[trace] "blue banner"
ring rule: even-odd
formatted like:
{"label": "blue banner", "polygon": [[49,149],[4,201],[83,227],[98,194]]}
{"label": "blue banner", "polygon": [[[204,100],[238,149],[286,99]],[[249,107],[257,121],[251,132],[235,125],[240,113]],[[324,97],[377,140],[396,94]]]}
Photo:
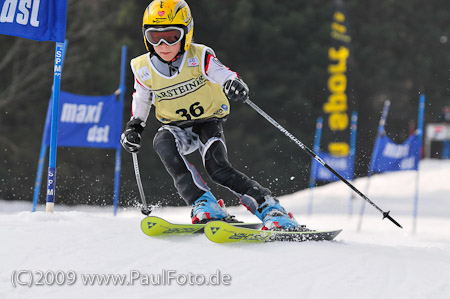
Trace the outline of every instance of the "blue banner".
{"label": "blue banner", "polygon": [[420,135],[414,134],[409,137],[403,144],[397,144],[394,142],[386,135],[381,136],[378,141],[379,143],[377,148],[373,155],[373,164],[372,162],[370,171],[376,173],[391,171],[414,170],[418,170],[418,168],[420,157],[420,148],[421,146]]}
{"label": "blue banner", "polygon": [[[337,157],[325,152],[317,153],[329,166],[335,170],[347,180],[352,180],[354,177],[354,159],[352,155],[341,157]],[[320,181],[326,181],[328,182],[341,180],[326,168],[316,161],[314,159],[313,163],[318,163],[315,167],[311,168],[316,172],[312,174],[315,180]]]}
{"label": "blue banner", "polygon": [[0,0],[0,34],[7,35],[16,36],[39,41],[45,41],[64,42],[66,29],[67,0]]}
{"label": "blue banner", "polygon": [[[120,148],[121,121],[122,117],[122,105],[115,95],[101,96],[91,96],[77,95],[61,91],[59,102],[59,111],[57,141],[57,146],[78,147],[111,148]],[[49,146],[50,138],[50,113],[47,113],[47,117],[44,134],[45,144]],[[48,106],[51,107],[52,103]]]}

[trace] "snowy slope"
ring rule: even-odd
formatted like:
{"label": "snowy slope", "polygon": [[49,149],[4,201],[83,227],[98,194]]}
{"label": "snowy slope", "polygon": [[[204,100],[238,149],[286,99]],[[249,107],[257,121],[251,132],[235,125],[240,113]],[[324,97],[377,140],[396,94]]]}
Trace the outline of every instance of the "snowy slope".
{"label": "snowy slope", "polygon": [[[265,298],[287,296],[297,298],[450,298],[450,161],[427,160],[421,163],[419,193],[419,215],[416,235],[412,234],[412,214],[416,174],[412,172],[390,173],[371,177],[368,197],[384,210],[391,210],[391,215],[403,225],[403,230],[396,227],[371,206],[367,204],[361,232],[357,232],[358,214],[362,200],[357,197],[353,202],[353,216],[349,215],[349,188],[339,181],[314,190],[313,215],[305,214],[312,192],[303,191],[281,198],[282,204],[296,215],[298,220],[312,228],[344,228],[335,242],[250,244],[215,244],[207,240],[203,235],[167,238],[149,238],[140,231],[141,214],[133,208],[121,211],[117,217],[113,217],[111,208],[57,206],[54,215],[41,212],[31,213],[31,203],[0,201],[0,298],[222,298]],[[199,282],[217,272],[231,276],[230,285],[178,285],[175,279],[168,285],[146,285],[144,278],[170,272],[181,283],[191,272]],[[12,285],[12,276],[22,271],[18,282],[29,282],[31,272],[35,284],[41,273],[59,273],[61,282],[64,275],[75,274],[78,278],[72,285],[30,286]],[[108,274],[141,275],[132,285],[84,285],[82,280],[88,274]],[[153,213],[173,221],[184,222],[189,221],[189,208],[165,208]],[[252,221],[256,219],[242,207],[234,207],[229,209],[242,219]],[[367,179],[360,179],[354,182],[360,190],[366,193]]]}

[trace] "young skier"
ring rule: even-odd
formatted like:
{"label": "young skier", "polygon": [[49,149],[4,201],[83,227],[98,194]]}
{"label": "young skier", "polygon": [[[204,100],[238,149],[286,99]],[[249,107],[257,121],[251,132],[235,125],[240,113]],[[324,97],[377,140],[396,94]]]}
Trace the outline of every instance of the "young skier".
{"label": "young skier", "polygon": [[192,223],[203,223],[213,220],[236,221],[220,205],[194,167],[184,156],[198,149],[201,155],[206,171],[214,182],[228,188],[238,196],[242,204],[263,222],[263,229],[276,230],[295,230],[300,228],[291,213],[287,213],[270,191],[234,168],[228,161],[226,145],[222,126],[230,112],[229,100],[245,102],[248,97],[248,87],[237,74],[219,62],[211,48],[192,42],[194,22],[188,5],[184,0],[154,0],[147,6],[143,18],[143,29],[144,42],[148,52],[131,60],[131,67],[135,77],[135,91],[132,102],[132,116],[121,137],[121,143],[128,152],[139,152],[142,135],[151,107],[155,106],[155,115],[161,126],[154,137],[153,145],[162,162],[174,181],[175,186],[187,205],[192,206]]}

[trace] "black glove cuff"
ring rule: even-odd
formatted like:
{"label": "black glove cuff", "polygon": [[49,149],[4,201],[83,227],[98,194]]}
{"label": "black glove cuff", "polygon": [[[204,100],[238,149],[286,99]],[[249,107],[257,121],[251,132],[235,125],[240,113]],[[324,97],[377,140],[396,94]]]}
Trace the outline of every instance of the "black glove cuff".
{"label": "black glove cuff", "polygon": [[146,123],[140,119],[139,118],[135,118],[131,120],[126,124],[126,130],[131,130],[135,131],[141,135],[146,125]]}
{"label": "black glove cuff", "polygon": [[226,96],[229,100],[244,102],[248,97],[248,92],[249,90],[247,86],[242,79],[238,77],[238,78],[231,79],[226,81],[223,88],[224,92]]}

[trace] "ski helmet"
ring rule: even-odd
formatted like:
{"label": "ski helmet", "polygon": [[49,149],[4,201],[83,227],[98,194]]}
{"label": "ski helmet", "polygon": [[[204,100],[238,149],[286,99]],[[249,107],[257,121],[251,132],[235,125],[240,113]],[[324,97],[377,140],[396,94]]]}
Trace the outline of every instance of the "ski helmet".
{"label": "ski helmet", "polygon": [[193,32],[194,22],[188,4],[183,0],[154,0],[149,4],[144,13],[142,27],[145,45],[148,51],[154,53],[154,48],[147,39],[145,32],[148,28],[154,27],[175,26],[183,29],[184,33],[181,43],[180,52],[188,51],[193,37]]}

